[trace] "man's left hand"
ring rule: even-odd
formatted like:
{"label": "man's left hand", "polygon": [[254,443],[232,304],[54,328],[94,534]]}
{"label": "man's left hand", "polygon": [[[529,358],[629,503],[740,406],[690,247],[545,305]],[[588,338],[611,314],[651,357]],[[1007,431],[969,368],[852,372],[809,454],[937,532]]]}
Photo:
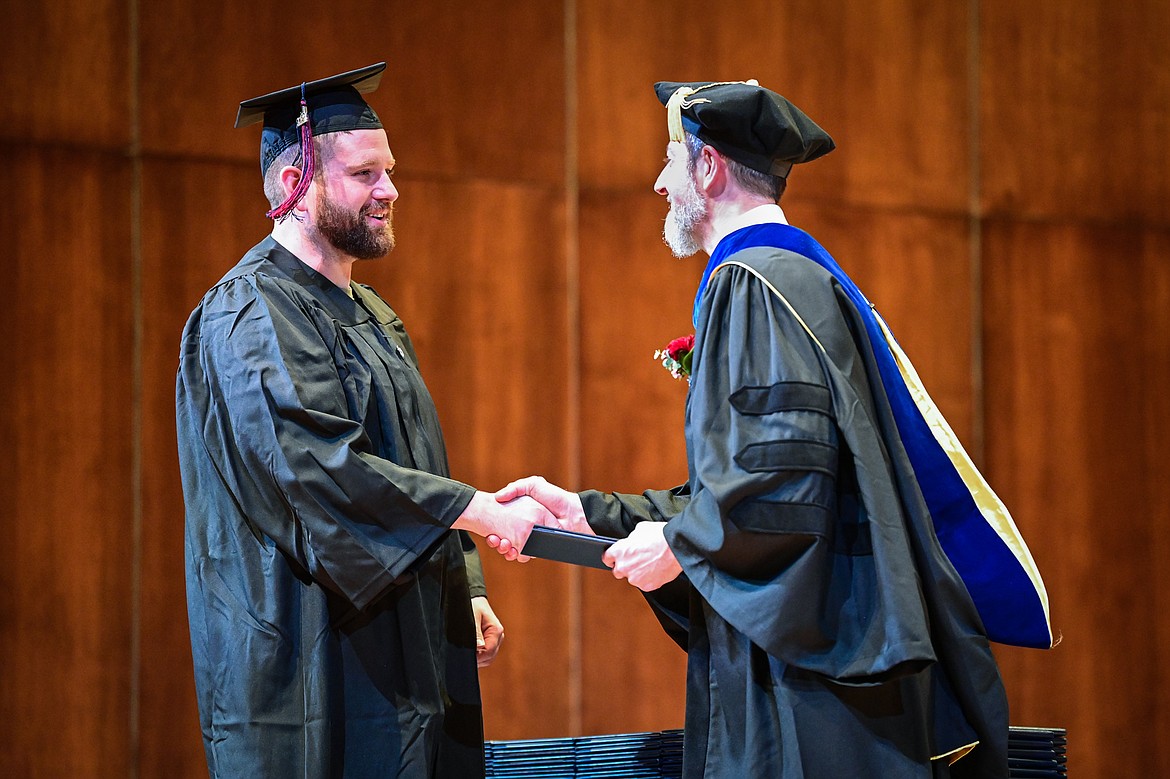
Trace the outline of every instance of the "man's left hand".
{"label": "man's left hand", "polygon": [[486,597],[478,596],[471,599],[477,634],[476,659],[478,668],[485,668],[492,663],[501,646],[504,636],[503,626],[491,607]]}
{"label": "man's left hand", "polygon": [[615,578],[628,580],[630,584],[645,592],[653,591],[678,577],[683,571],[664,537],[665,522],[642,521],[638,523],[628,537],[615,542],[603,555],[603,562],[612,567]]}

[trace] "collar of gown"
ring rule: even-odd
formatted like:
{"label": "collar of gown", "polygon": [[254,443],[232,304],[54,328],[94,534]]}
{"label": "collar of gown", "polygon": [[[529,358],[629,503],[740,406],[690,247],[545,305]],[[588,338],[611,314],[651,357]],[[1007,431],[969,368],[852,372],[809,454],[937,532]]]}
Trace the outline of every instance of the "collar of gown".
{"label": "collar of gown", "polygon": [[702,276],[693,305],[692,320],[697,328],[699,305],[711,273],[725,255],[718,249],[727,237],[744,228],[762,224],[788,224],[785,214],[779,204],[771,203],[758,206],[742,213],[722,225],[718,240]]}

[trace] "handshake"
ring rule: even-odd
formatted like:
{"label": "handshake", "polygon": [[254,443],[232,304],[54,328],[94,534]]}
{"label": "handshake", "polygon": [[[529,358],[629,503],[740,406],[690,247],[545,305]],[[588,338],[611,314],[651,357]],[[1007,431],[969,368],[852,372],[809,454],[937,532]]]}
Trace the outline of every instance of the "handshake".
{"label": "handshake", "polygon": [[[533,476],[513,482],[494,494],[477,491],[459,519],[452,525],[452,529],[464,530],[481,536],[506,559],[527,562],[530,558],[520,554],[533,527],[540,525],[590,535],[596,535],[588,523],[579,495],[552,484],[541,477]],[[638,522],[629,536],[614,543],[604,554],[603,562],[612,568],[615,578],[625,579],[643,591],[655,590],[676,578],[683,571],[664,537],[665,522]]]}

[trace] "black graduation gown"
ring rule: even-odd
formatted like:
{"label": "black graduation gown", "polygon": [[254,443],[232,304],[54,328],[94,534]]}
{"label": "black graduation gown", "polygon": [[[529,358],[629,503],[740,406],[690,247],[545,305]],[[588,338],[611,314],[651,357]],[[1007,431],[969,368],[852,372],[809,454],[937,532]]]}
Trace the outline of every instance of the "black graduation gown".
{"label": "black graduation gown", "polygon": [[824,347],[822,351],[783,303],[750,271],[733,266],[716,271],[700,304],[685,424],[690,483],[674,491],[629,495],[581,494],[590,525],[600,534],[623,536],[641,519],[667,521],[666,537],[685,574],[648,598],[666,627],[689,650],[684,770],[687,777],[1007,777],[1007,708],[1002,683],[971,599],[941,550],[874,369],[872,353],[854,306],[829,273],[806,257],[770,247],[755,247],[728,258],[754,267],[787,297]]}
{"label": "black graduation gown", "polygon": [[482,580],[469,585],[465,548],[475,549],[466,535],[449,529],[473,496],[473,489],[451,479],[437,415],[402,323],[373,290],[353,284],[355,300],[269,237],[255,247],[204,297],[184,328],[177,381],[177,429],[186,514],[186,569],[189,617],[201,724],[210,774],[219,777],[475,777],[484,773],[481,711],[470,597],[482,593]]}

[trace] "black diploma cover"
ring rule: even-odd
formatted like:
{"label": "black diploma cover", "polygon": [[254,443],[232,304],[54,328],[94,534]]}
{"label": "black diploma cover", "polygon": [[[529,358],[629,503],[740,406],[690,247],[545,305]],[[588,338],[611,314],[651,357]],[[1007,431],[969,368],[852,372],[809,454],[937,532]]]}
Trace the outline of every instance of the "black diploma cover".
{"label": "black diploma cover", "polygon": [[618,539],[577,533],[550,527],[535,526],[521,552],[524,555],[606,570],[612,570],[601,561],[604,551]]}

